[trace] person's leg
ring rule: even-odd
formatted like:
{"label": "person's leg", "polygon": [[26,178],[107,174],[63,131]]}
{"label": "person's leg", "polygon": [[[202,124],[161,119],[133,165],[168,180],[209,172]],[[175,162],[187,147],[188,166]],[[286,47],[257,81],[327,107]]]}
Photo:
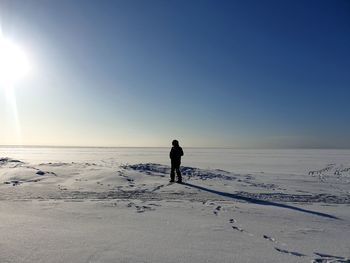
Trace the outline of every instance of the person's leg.
{"label": "person's leg", "polygon": [[179,163],[176,167],[177,180],[178,182],[182,182],[182,177],[180,169],[180,165]]}
{"label": "person's leg", "polygon": [[170,180],[172,182],[174,182],[175,178],[175,167],[172,163],[171,167]]}

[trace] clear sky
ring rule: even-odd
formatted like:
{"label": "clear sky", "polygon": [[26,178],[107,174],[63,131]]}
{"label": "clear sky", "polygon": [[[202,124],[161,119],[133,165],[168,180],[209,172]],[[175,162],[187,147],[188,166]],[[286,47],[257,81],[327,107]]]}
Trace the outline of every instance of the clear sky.
{"label": "clear sky", "polygon": [[174,137],[184,146],[294,148],[307,147],[350,148],[350,1],[334,0],[241,1],[169,0],[113,0],[94,1],[62,0],[58,1],[40,0],[0,0],[0,21],[2,35],[21,46],[26,53],[31,65],[31,71],[16,83],[13,90],[16,102],[9,102],[8,88],[0,88],[0,144],[91,146],[168,146]]}

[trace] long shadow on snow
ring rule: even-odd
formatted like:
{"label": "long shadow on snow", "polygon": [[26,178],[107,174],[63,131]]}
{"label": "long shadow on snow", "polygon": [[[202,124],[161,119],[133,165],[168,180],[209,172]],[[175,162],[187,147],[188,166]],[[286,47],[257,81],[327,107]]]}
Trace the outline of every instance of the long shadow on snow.
{"label": "long shadow on snow", "polygon": [[219,195],[226,197],[233,198],[231,199],[242,200],[251,203],[260,205],[273,206],[290,209],[306,213],[312,214],[323,217],[340,220],[340,218],[324,213],[309,210],[289,205],[263,200],[247,197],[245,197],[240,195],[214,190],[200,186],[191,184],[189,183],[184,183],[184,186],[185,185],[205,191]]}

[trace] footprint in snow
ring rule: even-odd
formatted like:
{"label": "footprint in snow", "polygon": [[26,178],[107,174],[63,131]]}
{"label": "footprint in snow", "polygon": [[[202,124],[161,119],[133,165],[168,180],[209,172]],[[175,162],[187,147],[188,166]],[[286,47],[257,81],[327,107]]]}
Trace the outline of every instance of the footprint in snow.
{"label": "footprint in snow", "polygon": [[319,253],[315,252],[313,253],[321,258],[317,258],[313,260],[312,259],[312,263],[346,263],[350,263],[350,258],[346,258],[338,256],[335,256],[327,254]]}
{"label": "footprint in snow", "polygon": [[150,203],[148,204],[151,206],[155,206],[160,207],[161,205],[160,204]]}
{"label": "footprint in snow", "polygon": [[272,242],[276,242],[276,239],[272,237],[266,236],[268,235],[263,235],[263,238],[268,240]]}
{"label": "footprint in snow", "polygon": [[300,257],[307,256],[303,254],[298,252],[290,251],[278,248],[279,247],[275,247],[275,251],[276,250],[281,253],[289,254],[295,256]]}
{"label": "footprint in snow", "polygon": [[128,206],[129,208],[135,205],[135,203],[131,202],[127,204],[127,208]]}
{"label": "footprint in snow", "polygon": [[[245,232],[245,230],[237,226],[233,225],[232,224],[232,229],[237,230],[235,231]],[[238,221],[232,218],[229,220],[229,223],[233,224],[237,222]]]}
{"label": "footprint in snow", "polygon": [[217,206],[214,210],[213,213],[216,215],[218,215],[218,212],[221,211],[222,207],[221,206]]}
{"label": "footprint in snow", "polygon": [[12,184],[12,186],[16,186],[22,184],[22,182],[17,180],[12,180],[10,181],[5,181],[4,184]]}
{"label": "footprint in snow", "polygon": [[232,226],[233,229],[241,232],[244,232],[244,229],[241,228],[236,226]]}
{"label": "footprint in snow", "polygon": [[138,213],[142,213],[146,211],[151,211],[155,210],[154,208],[147,206],[135,206],[137,210],[135,211]]}

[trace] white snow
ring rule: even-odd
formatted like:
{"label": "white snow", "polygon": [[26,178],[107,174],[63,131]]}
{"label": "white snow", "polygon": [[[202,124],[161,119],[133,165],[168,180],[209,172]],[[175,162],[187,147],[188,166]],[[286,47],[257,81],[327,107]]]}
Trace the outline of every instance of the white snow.
{"label": "white snow", "polygon": [[185,184],[169,184],[169,148],[42,148],[0,147],[0,262],[191,262],[350,262],[350,150],[248,150],[184,148],[185,155],[181,164]]}

